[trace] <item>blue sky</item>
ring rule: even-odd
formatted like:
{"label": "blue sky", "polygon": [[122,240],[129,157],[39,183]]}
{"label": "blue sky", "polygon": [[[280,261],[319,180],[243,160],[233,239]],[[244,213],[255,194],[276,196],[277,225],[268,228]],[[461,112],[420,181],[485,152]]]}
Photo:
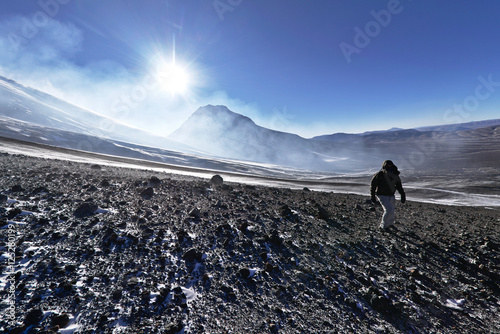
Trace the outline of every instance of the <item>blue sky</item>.
{"label": "blue sky", "polygon": [[[500,44],[497,39],[500,34],[500,1],[431,0],[346,1],[236,0],[5,0],[0,3],[0,74],[45,91],[118,120],[165,135],[173,131],[200,106],[208,104],[224,104],[234,111],[251,117],[257,124],[278,130],[297,133],[305,137],[340,132],[359,132],[397,127],[408,128],[419,126],[500,118]],[[173,63],[175,53],[175,64],[188,75],[184,90],[175,92],[172,83],[166,86],[163,65]]]}

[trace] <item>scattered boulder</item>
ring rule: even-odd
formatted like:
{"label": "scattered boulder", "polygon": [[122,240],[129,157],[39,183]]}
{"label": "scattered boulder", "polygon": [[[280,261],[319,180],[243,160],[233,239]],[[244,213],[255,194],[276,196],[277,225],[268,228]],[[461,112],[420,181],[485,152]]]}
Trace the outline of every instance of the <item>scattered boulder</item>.
{"label": "scattered boulder", "polygon": [[68,326],[70,320],[70,316],[68,314],[64,313],[63,314],[59,314],[53,315],[52,320],[52,326],[57,326],[60,328],[64,328]]}
{"label": "scattered boulder", "polygon": [[38,187],[33,190],[32,194],[35,195],[42,194],[46,193],[45,194],[49,193],[49,192],[46,187],[45,187],[41,186],[43,187]]}
{"label": "scattered boulder", "polygon": [[223,178],[219,175],[218,174],[213,176],[212,177],[210,181],[212,185],[213,186],[217,187],[223,185]]}
{"label": "scattered boulder", "polygon": [[325,220],[329,220],[330,218],[330,213],[326,209],[321,206],[318,206],[317,209],[317,217],[320,219]]}
{"label": "scattered boulder", "polygon": [[24,191],[23,187],[20,185],[15,185],[11,187],[11,192],[15,193]]}
{"label": "scattered boulder", "polygon": [[188,213],[189,216],[195,218],[200,218],[201,216],[201,211],[196,207],[195,207],[191,209]]}
{"label": "scattered boulder", "polygon": [[27,326],[35,325],[41,321],[43,317],[43,312],[41,308],[39,307],[38,307],[31,309],[26,315],[24,320],[24,324]]}
{"label": "scattered boulder", "polygon": [[192,261],[196,260],[197,261],[201,261],[203,256],[203,254],[197,250],[193,248],[185,252],[182,257],[183,259],[188,261]]}
{"label": "scattered boulder", "polygon": [[101,181],[100,186],[103,187],[109,187],[111,185],[109,181],[105,179]]}
{"label": "scattered boulder", "polygon": [[95,214],[95,213],[98,209],[98,207],[96,204],[89,202],[84,202],[74,211],[73,215],[77,218],[82,218],[89,217]]}
{"label": "scattered boulder", "polygon": [[247,230],[249,226],[248,222],[244,221],[246,222],[242,222],[238,227],[239,230],[243,232],[247,231]]}
{"label": "scattered boulder", "polygon": [[19,208],[15,208],[10,210],[7,212],[7,217],[8,219],[12,219],[21,214],[22,212],[23,211]]}
{"label": "scattered boulder", "polygon": [[273,230],[269,236],[268,234],[268,240],[274,245],[278,246],[282,245],[282,239],[280,236],[278,231],[277,230]]}
{"label": "scattered boulder", "polygon": [[148,200],[152,198],[154,195],[154,189],[152,187],[148,187],[140,193],[140,196],[144,199]]}
{"label": "scattered boulder", "polygon": [[77,268],[74,264],[69,264],[65,266],[65,270],[69,272],[75,272]]}
{"label": "scattered boulder", "polygon": [[153,186],[158,186],[162,181],[156,176],[152,176],[149,180],[149,184]]}
{"label": "scattered boulder", "polygon": [[388,314],[392,312],[393,308],[393,306],[391,300],[384,296],[378,295],[373,295],[371,299],[370,300],[370,304],[373,308],[375,310],[379,312]]}
{"label": "scattered boulder", "polygon": [[127,283],[128,287],[131,288],[137,286],[139,283],[138,277],[134,276],[130,278]]}
{"label": "scattered boulder", "polygon": [[499,251],[500,249],[500,243],[498,243],[491,241],[486,241],[486,243],[480,247],[483,249],[486,249],[490,251]]}
{"label": "scattered boulder", "polygon": [[123,294],[123,290],[122,289],[119,289],[115,290],[112,294],[112,299],[115,300],[120,300]]}
{"label": "scattered boulder", "polygon": [[269,273],[273,272],[275,269],[275,268],[271,263],[267,262],[265,265],[264,270]]}
{"label": "scattered boulder", "polygon": [[177,239],[179,243],[183,243],[185,241],[190,239],[188,232],[187,232],[184,230],[179,230],[177,233]]}
{"label": "scattered boulder", "polygon": [[238,274],[241,277],[245,279],[250,277],[251,273],[250,269],[246,267],[239,269]]}
{"label": "scattered boulder", "polygon": [[282,205],[280,209],[280,214],[283,218],[287,218],[293,215],[293,213],[291,209],[288,205]]}
{"label": "scattered boulder", "polygon": [[94,192],[99,190],[96,186],[92,185],[88,185],[88,187],[86,187],[86,191],[89,192]]}

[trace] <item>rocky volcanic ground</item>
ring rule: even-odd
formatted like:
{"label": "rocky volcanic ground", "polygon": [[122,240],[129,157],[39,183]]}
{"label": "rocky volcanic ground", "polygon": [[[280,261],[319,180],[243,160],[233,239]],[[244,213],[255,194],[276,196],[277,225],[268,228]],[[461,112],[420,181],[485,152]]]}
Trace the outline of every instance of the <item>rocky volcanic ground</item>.
{"label": "rocky volcanic ground", "polygon": [[0,158],[0,296],[0,332],[11,333],[383,333],[500,333],[500,211],[485,208],[443,206],[410,202],[397,207],[398,228],[387,233],[377,230],[382,210],[366,201],[369,197],[243,185],[161,173],[2,154]]}

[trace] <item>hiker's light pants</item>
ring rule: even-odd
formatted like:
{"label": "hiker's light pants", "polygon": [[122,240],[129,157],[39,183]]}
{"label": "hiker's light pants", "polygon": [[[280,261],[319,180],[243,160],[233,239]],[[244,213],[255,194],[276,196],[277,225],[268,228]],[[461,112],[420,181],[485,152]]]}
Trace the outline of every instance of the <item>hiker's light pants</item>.
{"label": "hiker's light pants", "polygon": [[380,228],[387,228],[395,223],[395,214],[396,200],[395,196],[387,196],[379,195],[377,196],[384,210],[384,214],[383,214],[381,223],[380,224]]}

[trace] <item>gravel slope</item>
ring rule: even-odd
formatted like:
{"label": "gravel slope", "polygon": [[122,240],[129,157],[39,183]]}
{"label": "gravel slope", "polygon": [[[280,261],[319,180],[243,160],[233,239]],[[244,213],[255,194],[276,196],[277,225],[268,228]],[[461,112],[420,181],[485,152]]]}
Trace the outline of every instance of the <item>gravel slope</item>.
{"label": "gravel slope", "polygon": [[362,196],[244,185],[162,173],[3,154],[0,158],[0,296],[0,331],[12,333],[412,333],[499,333],[500,323],[500,211],[478,207],[457,207],[411,202],[397,207],[397,229],[385,233],[377,229],[382,210],[372,205]]}

